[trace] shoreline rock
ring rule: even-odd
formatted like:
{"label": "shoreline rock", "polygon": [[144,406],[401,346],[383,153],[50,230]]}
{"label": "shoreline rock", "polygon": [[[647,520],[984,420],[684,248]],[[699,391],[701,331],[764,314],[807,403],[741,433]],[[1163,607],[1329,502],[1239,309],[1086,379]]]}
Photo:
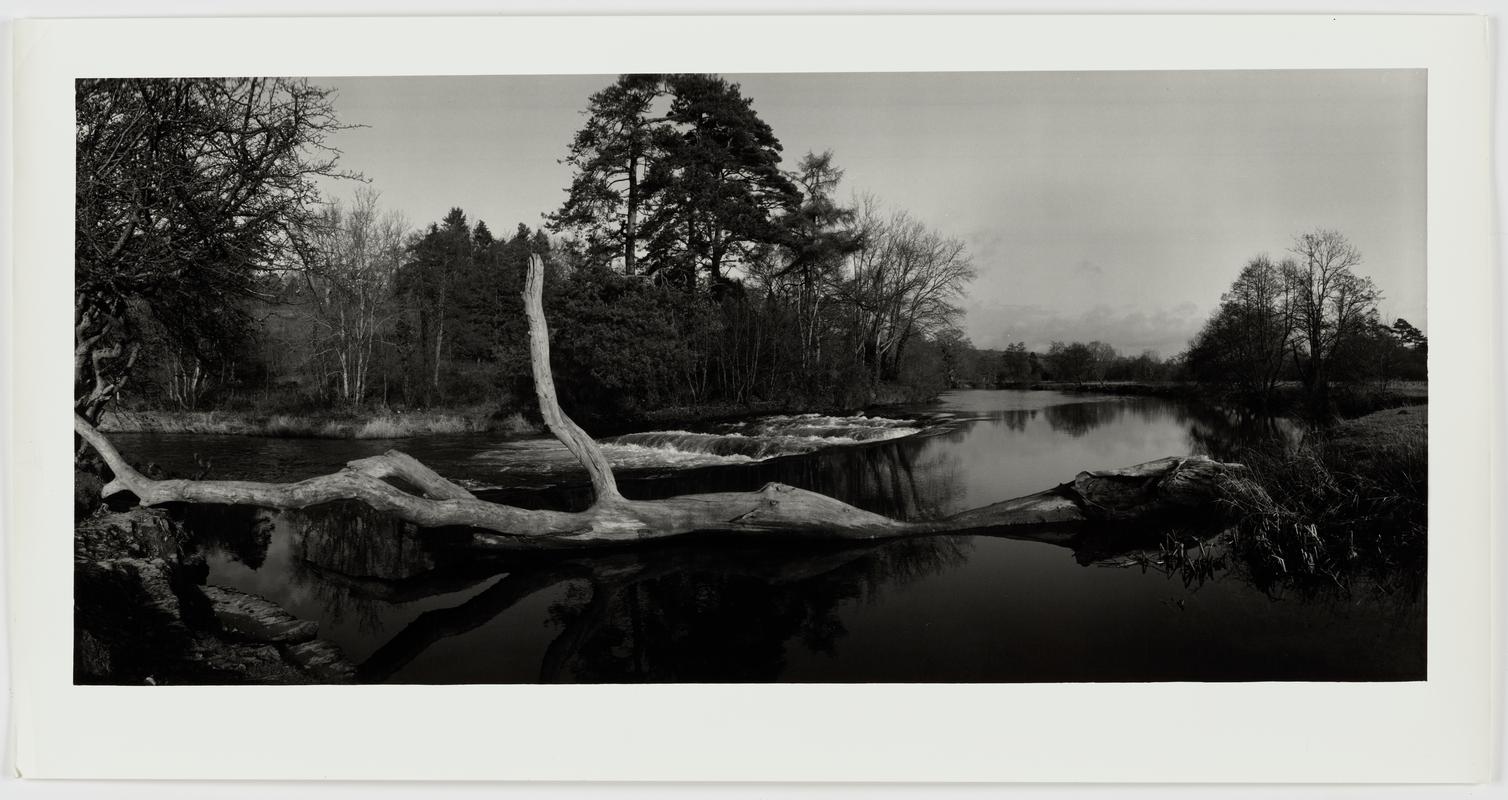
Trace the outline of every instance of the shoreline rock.
{"label": "shoreline rock", "polygon": [[208,566],[195,549],[188,531],[163,510],[136,508],[123,512],[102,511],[76,521],[74,577],[74,680],[75,684],[154,685],[187,684],[293,684],[354,682],[356,672],[335,644],[317,639],[318,623],[301,620],[265,598],[223,587],[204,586]]}
{"label": "shoreline rock", "polygon": [[298,619],[276,604],[258,596],[226,587],[207,585],[200,589],[208,599],[215,617],[226,632],[260,644],[301,644],[314,639],[318,632],[318,623]]}

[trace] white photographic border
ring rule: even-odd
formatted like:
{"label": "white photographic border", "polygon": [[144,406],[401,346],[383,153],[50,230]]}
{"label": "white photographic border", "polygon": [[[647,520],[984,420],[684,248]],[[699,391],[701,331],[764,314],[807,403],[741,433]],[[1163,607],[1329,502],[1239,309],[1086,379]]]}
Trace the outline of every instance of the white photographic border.
{"label": "white photographic border", "polygon": [[[1495,707],[1491,519],[1495,344],[1489,124],[1489,31],[1483,18],[1458,16],[956,16],[928,16],[173,19],[27,21],[16,24],[13,402],[9,545],[16,765],[31,777],[121,778],[909,781],[1408,782],[1488,779]],[[309,75],[609,74],[623,72],[875,72],[1332,68],[1428,69],[1428,288],[1431,349],[1428,681],[1400,683],[926,684],[519,686],[102,687],[72,685],[71,386],[73,215],[73,81],[79,77],[214,75]]]}

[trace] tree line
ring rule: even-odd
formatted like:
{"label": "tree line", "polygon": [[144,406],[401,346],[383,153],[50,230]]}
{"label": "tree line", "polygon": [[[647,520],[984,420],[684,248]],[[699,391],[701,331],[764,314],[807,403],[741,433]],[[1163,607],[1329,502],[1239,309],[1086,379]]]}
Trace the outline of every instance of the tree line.
{"label": "tree line", "polygon": [[956,387],[995,387],[1046,382],[1181,382],[1202,385],[1208,393],[1219,393],[1260,409],[1276,406],[1289,386],[1298,385],[1306,410],[1323,416],[1331,410],[1333,385],[1364,386],[1385,392],[1393,382],[1427,380],[1428,338],[1405,318],[1384,322],[1377,307],[1383,296],[1372,280],[1356,270],[1363,263],[1360,251],[1339,231],[1319,229],[1297,235],[1282,260],[1259,254],[1245,264],[1215,310],[1184,351],[1166,360],[1151,350],[1129,357],[1103,342],[1053,342],[1043,351],[1030,351],[1022,341],[1000,350],[975,349],[966,339],[943,337],[941,342],[948,383]]}
{"label": "tree line", "polygon": [[1296,235],[1287,257],[1277,261],[1261,254],[1247,262],[1208,321],[1190,343],[1183,357],[1185,373],[1193,380],[1226,386],[1256,405],[1271,405],[1284,382],[1300,383],[1309,410],[1322,415],[1330,410],[1332,384],[1372,381],[1382,384],[1397,380],[1425,380],[1427,376],[1427,337],[1403,318],[1386,325],[1377,309],[1382,294],[1371,279],[1355,271],[1362,262],[1361,253],[1345,236],[1336,230],[1321,229]]}
{"label": "tree line", "polygon": [[1053,342],[1045,351],[976,349],[959,329],[959,298],[975,272],[963,244],[871,196],[843,200],[843,173],[832,152],[808,153],[786,169],[779,139],[738,85],[714,75],[625,75],[590,97],[581,129],[563,147],[572,175],[561,206],[501,237],[459,208],[419,228],[381,206],[380,195],[368,185],[338,200],[318,193],[330,179],[362,179],[342,166],[329,138],[343,129],[329,91],[302,80],[277,78],[82,80],[76,83],[75,409],[91,420],[121,395],[133,402],[182,409],[251,404],[264,407],[347,408],[527,403],[530,392],[519,292],[529,255],[543,256],[562,398],[578,413],[631,414],[672,407],[757,403],[854,408],[879,400],[922,399],[947,388],[1041,381],[1194,380],[1267,404],[1285,383],[1299,383],[1315,408],[1325,407],[1332,382],[1423,380],[1428,341],[1407,321],[1381,322],[1375,285],[1357,272],[1361,253],[1335,230],[1301,234],[1284,259],[1252,258],[1185,352],[1167,361],[1150,352],[1124,356],[1104,342]]}
{"label": "tree line", "polygon": [[952,388],[1006,388],[1053,382],[1083,383],[1096,382],[1163,382],[1183,379],[1182,364],[1180,358],[1164,359],[1156,350],[1144,350],[1134,355],[1120,353],[1110,344],[1097,340],[1086,342],[1051,341],[1046,349],[1038,351],[1028,349],[1025,342],[1010,343],[1003,349],[979,349],[966,339],[952,341],[944,339],[941,347],[946,375]]}
{"label": "tree line", "polygon": [[780,141],[738,86],[716,75],[624,75],[588,99],[584,124],[565,149],[573,174],[560,207],[502,237],[458,207],[419,229],[383,207],[375,189],[363,186],[348,198],[320,197],[315,185],[328,177],[361,178],[341,169],[327,138],[343,128],[327,90],[293,79],[94,80],[77,82],[78,203],[75,408],[91,420],[116,397],[176,408],[221,407],[237,402],[340,408],[516,402],[530,393],[520,291],[529,254],[541,255],[547,264],[546,296],[563,399],[579,413],[634,414],[667,407],[772,402],[819,407],[858,407],[879,399],[918,399],[948,387],[943,354],[958,338],[959,296],[975,272],[963,244],[871,196],[840,200],[843,173],[831,152],[809,153],[785,169]]}

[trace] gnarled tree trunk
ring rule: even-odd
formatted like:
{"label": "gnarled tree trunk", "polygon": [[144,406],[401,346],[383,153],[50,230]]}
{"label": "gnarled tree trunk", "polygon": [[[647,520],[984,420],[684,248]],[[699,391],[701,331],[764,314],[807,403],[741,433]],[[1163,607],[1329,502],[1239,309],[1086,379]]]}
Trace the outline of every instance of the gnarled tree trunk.
{"label": "gnarled tree trunk", "polygon": [[76,431],[104,457],[114,474],[103,495],[131,491],[144,506],[178,502],[247,505],[293,510],[341,500],[355,500],[423,527],[464,527],[473,529],[472,546],[482,549],[556,548],[649,541],[696,532],[780,534],[812,538],[866,540],[1038,524],[1134,519],[1207,509],[1216,496],[1219,479],[1235,467],[1203,457],[1169,458],[1119,470],[1081,473],[1072,481],[1042,492],[939,519],[902,521],[866,511],[825,495],[773,482],[756,491],[684,495],[653,501],[628,500],[619,493],[610,466],[595,442],[560,409],[551,377],[547,328],[542,308],[543,263],[538,256],[532,256],[525,291],[532,364],[540,407],[551,431],[587,469],[596,496],[592,507],[578,512],[526,509],[481,500],[411,457],[396,451],[351,462],[336,473],[285,484],[240,481],[152,480],[135,470],[90,422],[76,415]]}

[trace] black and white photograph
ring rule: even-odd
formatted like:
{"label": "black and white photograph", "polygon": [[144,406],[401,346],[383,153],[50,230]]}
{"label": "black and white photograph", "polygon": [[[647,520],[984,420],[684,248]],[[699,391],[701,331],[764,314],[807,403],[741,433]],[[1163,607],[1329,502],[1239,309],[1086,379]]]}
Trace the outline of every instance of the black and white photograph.
{"label": "black and white photograph", "polygon": [[1261,70],[88,78],[75,81],[73,682],[105,685],[683,683],[1397,682],[1427,680],[1429,321],[1426,311],[1426,70],[1420,69]]}
{"label": "black and white photograph", "polygon": [[323,17],[313,0],[306,16],[18,19],[11,32],[10,227],[0,226],[0,301],[10,322],[0,438],[5,451],[3,716],[13,782],[30,791],[128,786],[142,796],[273,791],[278,782],[393,781],[396,793],[587,787],[925,787],[947,784],[1080,796],[1110,784],[1350,784],[1491,782],[1501,716],[1501,375],[1501,276],[1495,273],[1491,19],[1464,15],[561,14]]}

